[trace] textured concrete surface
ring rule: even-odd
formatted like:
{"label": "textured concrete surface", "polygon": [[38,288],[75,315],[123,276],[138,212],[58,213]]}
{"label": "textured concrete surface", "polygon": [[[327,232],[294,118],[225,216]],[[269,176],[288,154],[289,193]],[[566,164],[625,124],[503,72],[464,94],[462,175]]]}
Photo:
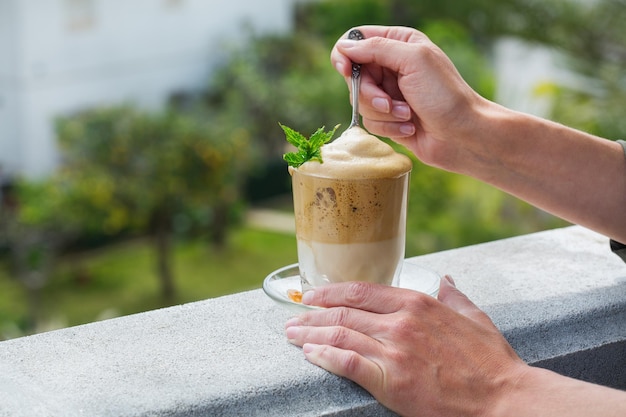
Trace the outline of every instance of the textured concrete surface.
{"label": "textured concrete surface", "polygon": [[[306,362],[299,349],[287,343],[283,335],[283,324],[291,314],[274,304],[260,289],[243,293],[105,321],[0,343],[0,416],[274,416],[394,416],[353,383],[334,376]],[[626,265],[608,249],[608,239],[577,226],[412,258],[412,262],[454,276],[458,286],[489,314],[524,359],[537,365],[572,372],[575,376],[608,384],[624,380],[624,358],[626,335]]]}
{"label": "textured concrete surface", "polygon": [[488,313],[523,358],[529,363],[577,351],[593,348],[616,341],[626,340],[626,264],[610,251],[607,238],[583,228],[576,226],[543,232],[432,254],[416,259],[420,264],[453,276],[459,288]]}

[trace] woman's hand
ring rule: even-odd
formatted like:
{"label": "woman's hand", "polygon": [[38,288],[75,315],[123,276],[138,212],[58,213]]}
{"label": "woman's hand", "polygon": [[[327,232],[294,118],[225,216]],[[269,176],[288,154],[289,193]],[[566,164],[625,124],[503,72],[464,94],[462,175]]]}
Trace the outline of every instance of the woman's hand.
{"label": "woman's hand", "polygon": [[438,300],[422,293],[380,285],[356,282],[324,286],[306,294],[304,301],[308,304],[322,306],[327,309],[310,311],[286,323],[286,334],[290,342],[303,348],[304,354],[309,361],[338,375],[349,378],[367,390],[385,406],[405,416],[454,416],[489,415],[486,409],[496,405],[527,367],[516,354],[488,317],[455,287],[451,278],[442,279]]}
{"label": "woman's hand", "polygon": [[477,118],[482,110],[494,105],[481,97],[468,86],[447,56],[422,33],[414,29],[399,27],[364,26],[359,28],[366,38],[359,41],[340,39],[332,50],[331,60],[336,69],[349,81],[352,61],[362,64],[360,107],[364,125],[371,133],[391,138],[407,147],[424,163],[452,170],[456,167],[455,160],[462,157],[457,155],[467,143],[470,132],[476,129]]}

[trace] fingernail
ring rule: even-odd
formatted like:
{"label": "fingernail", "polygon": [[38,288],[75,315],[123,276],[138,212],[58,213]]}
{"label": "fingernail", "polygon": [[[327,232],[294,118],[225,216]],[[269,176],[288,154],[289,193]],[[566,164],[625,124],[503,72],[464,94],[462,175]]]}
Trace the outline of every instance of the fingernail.
{"label": "fingernail", "polygon": [[415,127],[413,124],[409,123],[404,123],[406,124],[402,124],[399,128],[400,133],[405,134],[403,135],[409,136],[413,135],[415,132]]}
{"label": "fingernail", "polygon": [[357,41],[356,40],[346,39],[341,39],[337,41],[336,46],[343,49],[348,49],[353,47],[356,46]]}
{"label": "fingernail", "polygon": [[290,318],[285,324],[285,328],[289,328],[290,327],[299,325],[299,318],[297,317],[292,317],[294,318]]}
{"label": "fingernail", "polygon": [[307,343],[302,346],[303,353],[306,355],[308,355],[314,352],[319,346],[320,345],[309,343]]}
{"label": "fingernail", "polygon": [[372,106],[377,110],[384,113],[389,113],[390,109],[389,108],[389,104],[388,100],[383,98],[377,97],[372,100]]}
{"label": "fingernail", "polygon": [[445,275],[444,277],[452,286],[456,287],[456,285],[454,279],[449,275]]}
{"label": "fingernail", "polygon": [[301,331],[300,327],[294,326],[295,327],[290,327],[286,329],[285,333],[287,338],[289,341],[293,341],[297,338]]}
{"label": "fingernail", "polygon": [[302,300],[301,300],[303,304],[309,304],[312,302],[314,294],[314,292],[313,290],[309,290],[303,293]]}
{"label": "fingernail", "polygon": [[407,120],[410,118],[411,112],[411,111],[408,105],[404,104],[396,104],[398,105],[394,105],[391,111],[392,115],[398,118],[403,120]]}
{"label": "fingernail", "polygon": [[338,61],[335,65],[335,68],[338,73],[342,75],[346,74],[345,73],[345,67],[343,63],[339,62]]}

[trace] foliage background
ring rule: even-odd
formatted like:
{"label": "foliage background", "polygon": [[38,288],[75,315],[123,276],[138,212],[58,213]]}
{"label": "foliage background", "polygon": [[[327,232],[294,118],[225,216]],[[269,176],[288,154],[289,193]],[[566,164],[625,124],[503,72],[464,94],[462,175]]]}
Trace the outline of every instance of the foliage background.
{"label": "foliage background", "polygon": [[[553,104],[552,119],[613,139],[624,131],[626,38],[624,0],[585,2],[561,0],[445,0],[416,2],[407,0],[322,0],[301,3],[294,12],[294,32],[285,36],[249,34],[249,42],[230,52],[228,61],[207,80],[206,89],[174,95],[165,112],[148,113],[126,103],[114,108],[92,109],[59,119],[58,132],[65,162],[58,174],[43,182],[20,181],[4,193],[0,216],[0,339],[62,325],[75,324],[259,287],[265,273],[295,260],[295,237],[250,229],[243,221],[246,209],[260,205],[290,213],[289,180],[282,157],[286,144],[279,122],[309,134],[321,126],[347,125],[351,113],[347,85],[330,66],[328,55],[334,41],[352,26],[364,24],[406,25],[419,28],[443,48],[472,87],[491,100],[496,89],[492,67],[492,48],[498,40],[509,36],[552,49],[579,82],[538,86],[537,94],[548,95]],[[406,256],[431,252],[566,225],[562,221],[472,179],[439,171],[415,161],[411,182]]]}

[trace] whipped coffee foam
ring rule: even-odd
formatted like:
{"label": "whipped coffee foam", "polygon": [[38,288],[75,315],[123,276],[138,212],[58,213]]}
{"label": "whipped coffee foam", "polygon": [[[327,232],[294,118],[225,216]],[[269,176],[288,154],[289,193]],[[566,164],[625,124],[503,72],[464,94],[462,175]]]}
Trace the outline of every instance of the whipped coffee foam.
{"label": "whipped coffee foam", "polygon": [[408,157],[397,152],[390,146],[360,127],[353,127],[348,129],[339,137],[332,142],[321,147],[322,163],[315,161],[309,161],[296,169],[304,174],[339,179],[362,179],[395,178],[411,170],[412,162]]}

